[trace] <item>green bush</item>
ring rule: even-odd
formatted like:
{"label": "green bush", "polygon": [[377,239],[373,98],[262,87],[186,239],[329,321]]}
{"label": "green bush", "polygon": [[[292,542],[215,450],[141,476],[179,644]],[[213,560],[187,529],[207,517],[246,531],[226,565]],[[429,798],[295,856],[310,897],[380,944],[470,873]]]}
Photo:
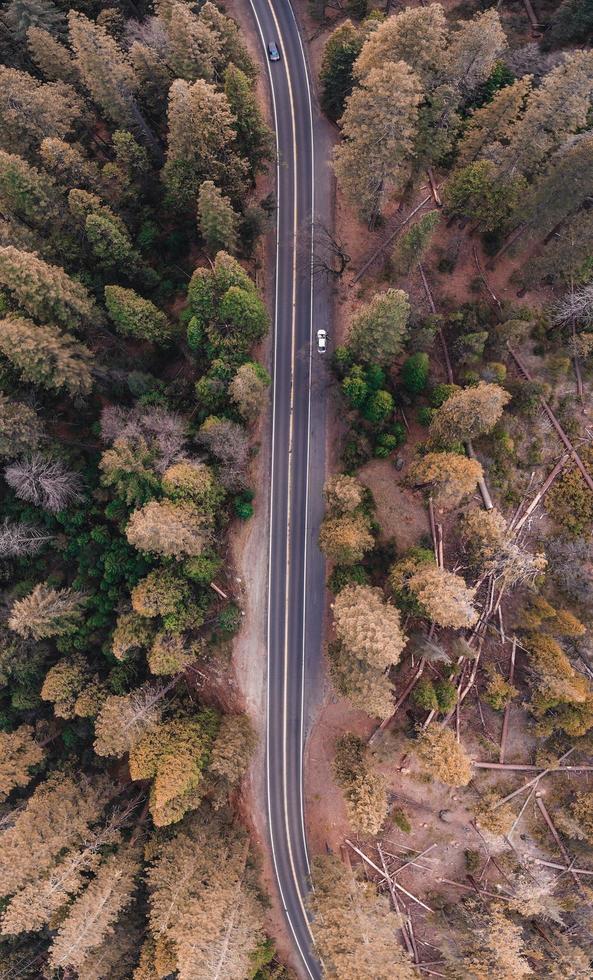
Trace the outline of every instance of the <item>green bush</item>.
{"label": "green bush", "polygon": [[423,352],[417,352],[408,358],[404,363],[401,370],[401,378],[405,389],[412,395],[417,395],[424,391],[428,383],[429,369],[429,358],[427,354]]}
{"label": "green bush", "polygon": [[348,585],[365,585],[369,583],[369,576],[365,568],[361,565],[336,565],[333,570],[328,583],[330,589],[335,595]]}

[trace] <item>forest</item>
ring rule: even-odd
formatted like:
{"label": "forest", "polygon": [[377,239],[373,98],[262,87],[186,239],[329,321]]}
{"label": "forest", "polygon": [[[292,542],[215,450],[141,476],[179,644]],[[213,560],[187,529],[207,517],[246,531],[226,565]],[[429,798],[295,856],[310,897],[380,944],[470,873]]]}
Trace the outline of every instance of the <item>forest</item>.
{"label": "forest", "polygon": [[328,563],[331,618],[326,654],[334,692],[325,702],[316,753],[332,732],[324,773],[338,791],[318,836],[327,843],[313,866],[313,929],[328,976],[408,979],[421,976],[507,980],[533,976],[586,980],[592,972],[593,712],[592,586],[593,434],[590,418],[593,383],[593,216],[590,193],[593,176],[593,5],[585,0],[524,3],[405,4],[321,3],[308,8],[323,39],[318,55],[321,104],[335,127],[336,225],[331,239],[317,243],[319,271],[334,287],[337,320],[330,370],[334,444],[319,543]]}
{"label": "forest", "polygon": [[271,219],[273,200],[258,196],[256,181],[272,158],[272,139],[255,94],[257,70],[234,21],[210,1],[196,7],[170,0],[113,3],[9,0],[0,13],[0,449],[2,471],[0,675],[0,975],[7,980],[30,977],[133,978],[283,977],[264,926],[266,900],[249,834],[238,818],[237,787],[255,749],[255,731],[224,689],[232,641],[241,623],[241,603],[229,555],[229,527],[253,515],[252,459],[257,450],[256,426],[271,379],[254,352],[270,325],[258,282],[258,241]]}

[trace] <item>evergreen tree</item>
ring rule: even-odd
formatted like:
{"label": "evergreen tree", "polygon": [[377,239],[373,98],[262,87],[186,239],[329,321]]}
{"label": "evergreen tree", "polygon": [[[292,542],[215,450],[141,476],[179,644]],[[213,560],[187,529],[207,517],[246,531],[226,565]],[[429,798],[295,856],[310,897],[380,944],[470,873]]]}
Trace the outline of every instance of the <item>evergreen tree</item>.
{"label": "evergreen tree", "polygon": [[71,969],[79,974],[83,971],[88,954],[93,952],[113,931],[114,925],[122,911],[128,908],[132,901],[141,867],[139,853],[130,848],[125,850],[120,848],[117,853],[107,857],[85,890],[68,909],[65,919],[61,922],[50,949],[49,961],[53,969]]}
{"label": "evergreen tree", "polygon": [[349,819],[354,829],[359,833],[377,835],[387,816],[388,804],[384,777],[370,769],[365,758],[364,742],[354,734],[346,734],[337,741],[333,768],[336,780],[344,792]]}
{"label": "evergreen tree", "polygon": [[0,150],[0,207],[4,215],[9,215],[22,221],[30,227],[42,227],[45,221],[55,221],[58,213],[58,204],[56,191],[52,180],[20,157]]}
{"label": "evergreen tree", "polygon": [[580,51],[567,56],[564,61],[545,76],[540,86],[532,92],[523,115],[513,128],[505,145],[499,142],[492,145],[489,154],[503,172],[520,172],[528,176],[538,171],[549,156],[572,134],[585,127],[593,88],[593,52]]}
{"label": "evergreen tree", "polygon": [[84,156],[80,148],[57,138],[46,137],[40,144],[39,153],[45,169],[51,173],[58,182],[66,188],[75,187],[93,191],[99,189],[100,175],[96,164]]}
{"label": "evergreen tree", "polygon": [[337,121],[343,113],[347,98],[351,95],[354,85],[353,65],[361,52],[364,41],[364,33],[353,24],[351,20],[346,20],[333,30],[325,44],[320,74],[322,108],[333,121]]}
{"label": "evergreen tree", "polygon": [[[267,162],[273,158],[275,141],[273,134],[265,122],[250,78],[233,63],[226,68],[224,75],[224,92],[235,121],[233,125],[236,135],[237,151],[248,161],[252,177],[266,168]],[[211,6],[208,2],[205,7]]]}
{"label": "evergreen tree", "polygon": [[569,43],[590,42],[593,31],[593,7],[590,0],[562,0],[553,13],[549,28],[544,37],[543,42],[545,47],[561,47]]}
{"label": "evergreen tree", "polygon": [[201,235],[212,254],[222,249],[231,254],[237,250],[237,230],[238,216],[234,210],[228,198],[224,196],[212,181],[204,181],[199,188],[197,209],[198,227]]}
{"label": "evergreen tree", "polygon": [[344,194],[365,220],[371,220],[380,212],[386,200],[402,189],[410,174],[418,120],[418,107],[423,96],[418,76],[402,61],[388,63],[369,72],[349,98],[341,121],[343,140],[336,148],[334,154],[334,168]]}
{"label": "evergreen tree", "polygon": [[541,241],[545,240],[563,220],[579,209],[588,196],[593,176],[593,134],[586,133],[570,138],[551,159],[548,170],[536,183],[532,193],[523,203],[519,215],[531,224],[531,237]]}
{"label": "evergreen tree", "polygon": [[392,715],[393,707],[392,685],[384,671],[371,666],[351,653],[344,644],[333,644],[328,651],[331,679],[338,693],[349,700],[353,707],[373,717],[384,719]]}
{"label": "evergreen tree", "polygon": [[138,41],[134,41],[129,50],[129,57],[138,83],[137,98],[152,119],[158,120],[162,118],[166,112],[168,93],[173,77],[171,70],[155,49]]}
{"label": "evergreen tree", "polygon": [[27,154],[36,148],[44,137],[55,137],[61,139],[72,132],[75,123],[82,115],[82,103],[73,88],[62,82],[42,83],[25,72],[0,65],[0,139],[2,147],[9,152]]}
{"label": "evergreen tree", "polygon": [[385,292],[375,294],[371,301],[361,307],[352,320],[348,337],[348,345],[356,358],[364,363],[390,366],[401,351],[406,337],[408,320],[410,308],[407,294],[401,290],[390,289]]}
{"label": "evergreen tree", "polygon": [[105,302],[108,313],[118,332],[125,336],[130,336],[159,343],[167,343],[171,336],[172,326],[165,313],[160,310],[150,301],[141,297],[133,290],[114,285],[105,286]]}
{"label": "evergreen tree", "polygon": [[129,694],[121,696],[113,695],[107,698],[99,712],[95,724],[95,739],[94,748],[97,755],[119,757],[129,752],[146,734],[157,726],[161,718],[163,707],[162,700],[167,689],[161,684],[151,685],[147,684],[142,687],[136,688]]}
{"label": "evergreen tree", "polygon": [[380,589],[356,585],[351,585],[341,590],[334,602],[333,612],[336,635],[353,655],[377,669],[385,669],[398,662],[399,658],[407,639],[401,628],[399,610],[394,606],[386,602]]}
{"label": "evergreen tree", "polygon": [[477,222],[483,231],[501,231],[508,227],[516,217],[517,212],[528,190],[527,182],[521,174],[501,174],[492,161],[483,159],[470,164],[454,172],[446,186],[444,197],[444,202],[447,213],[452,216],[467,218]]}
{"label": "evergreen tree", "polygon": [[32,777],[31,768],[39,765],[45,757],[45,753],[42,747],[35,741],[33,728],[29,725],[22,725],[11,733],[0,732],[0,803],[4,801],[14,788],[27,786]]}
{"label": "evergreen tree", "polygon": [[33,409],[22,403],[13,401],[0,392],[0,456],[12,458],[38,447],[42,437],[43,426],[41,421]]}
{"label": "evergreen tree", "polygon": [[532,89],[532,76],[526,76],[497,91],[492,100],[473,112],[459,147],[457,161],[459,165],[471,164],[495,141],[501,142],[508,139],[519,119]]}
{"label": "evergreen tree", "polygon": [[488,79],[498,59],[507,46],[507,39],[501,24],[499,15],[496,8],[477,13],[471,20],[458,22],[456,31],[452,33],[447,53],[447,70],[452,80],[458,84],[462,93],[466,95],[473,92]]}
{"label": "evergreen tree", "polygon": [[167,972],[178,970],[180,980],[208,980],[217,975],[231,978],[247,976],[252,966],[250,953],[262,939],[262,910],[248,866],[249,842],[242,831],[230,824],[227,814],[215,816],[207,812],[185,820],[172,839],[164,841],[148,874],[150,921],[152,936],[168,943],[174,952]]}
{"label": "evergreen tree", "polygon": [[226,96],[201,79],[191,84],[177,78],[172,84],[169,92],[167,161],[163,171],[163,177],[171,204],[184,210],[194,209],[199,185],[205,180],[212,180],[224,190],[236,193],[240,182],[245,178],[246,164],[236,153],[234,133],[235,118],[232,113]]}
{"label": "evergreen tree", "polygon": [[439,222],[439,212],[435,210],[425,214],[407,231],[400,237],[394,250],[392,261],[396,272],[403,275],[408,275],[421,261],[425,253],[430,246],[431,240]]}
{"label": "evergreen tree", "polygon": [[473,605],[475,590],[467,587],[463,578],[436,565],[422,563],[408,580],[407,587],[415,597],[426,616],[442,627],[459,629],[471,626],[477,621],[478,615]]}
{"label": "evergreen tree", "polygon": [[415,746],[416,752],[423,765],[424,769],[434,778],[449,785],[458,787],[467,785],[471,779],[472,773],[470,760],[462,746],[457,741],[455,734],[450,728],[442,727],[432,724],[422,734]]}
{"label": "evergreen tree", "polygon": [[209,0],[206,0],[200,10],[200,19],[207,24],[218,37],[219,47],[219,54],[216,69],[217,78],[222,77],[227,67],[233,66],[246,75],[251,80],[256,78],[258,70],[251,57],[241,37],[241,32],[236,22],[231,18],[225,16],[217,6]]}
{"label": "evergreen tree", "polygon": [[41,28],[53,34],[59,34],[63,32],[65,25],[65,18],[63,12],[50,0],[10,0],[1,14],[1,21],[5,29],[9,31],[15,41],[23,42],[30,28]]}
{"label": "evergreen tree", "polygon": [[327,516],[321,524],[319,535],[319,546],[324,555],[331,561],[341,564],[358,564],[374,544],[374,539],[369,529],[368,520],[362,513],[341,515],[335,517]]}
{"label": "evergreen tree", "polygon": [[193,13],[190,7],[185,2],[174,2],[171,6],[168,28],[169,44],[169,61],[177,77],[192,82],[199,78],[209,81],[213,81],[215,64],[220,57],[220,42],[216,34],[202,18]]}
{"label": "evergreen tree", "polygon": [[56,321],[60,326],[73,329],[80,329],[88,324],[94,325],[100,322],[100,316],[96,307],[84,286],[74,280],[60,267],[48,264],[33,254],[10,246],[0,247],[0,284],[6,287],[12,294],[16,302],[34,318],[48,322]]}
{"label": "evergreen tree", "polygon": [[53,82],[61,81],[75,86],[78,81],[78,77],[73,57],[66,47],[49,32],[45,29],[32,25],[27,32],[27,43],[32,60],[48,81]]}
{"label": "evergreen tree", "polygon": [[13,603],[8,621],[9,627],[24,638],[31,637],[37,640],[55,636],[61,636],[71,631],[81,618],[82,595],[68,588],[58,590],[39,583],[27,596]]}
{"label": "evergreen tree", "polygon": [[135,95],[138,85],[132,66],[113,38],[98,24],[91,21],[81,13],[71,10],[68,17],[70,41],[76,60],[76,66],[82,81],[94,101],[110,120],[118,126],[138,131],[154,153],[156,159],[160,158],[160,147],[137,106]]}
{"label": "evergreen tree", "polygon": [[38,785],[24,806],[16,812],[12,821],[0,835],[0,891],[3,896],[14,895],[17,891],[41,879],[66,849],[81,844],[90,832],[90,826],[97,822],[105,806],[113,794],[113,787],[105,776],[91,781],[83,776],[77,781],[61,772],[53,771],[46,780]]}
{"label": "evergreen tree", "polygon": [[404,62],[416,72],[425,85],[430,87],[443,72],[446,60],[445,52],[449,36],[445,15],[442,7],[437,3],[425,7],[407,8],[393,16],[385,19],[368,37],[354,68],[356,78],[363,79],[373,70],[382,67],[389,62]]}
{"label": "evergreen tree", "polygon": [[510,399],[510,395],[498,385],[480,382],[477,386],[453,393],[437,411],[431,423],[430,434],[433,441],[443,444],[471,439],[492,430],[502,414],[504,407]]}
{"label": "evergreen tree", "polygon": [[0,320],[0,351],[13,365],[23,380],[50,390],[66,391],[73,397],[88,394],[92,387],[92,354],[88,349],[73,338],[52,325],[40,326],[22,317],[12,316]]}
{"label": "evergreen tree", "polygon": [[229,387],[229,394],[236,405],[241,415],[246,421],[253,422],[264,408],[267,398],[267,391],[271,382],[270,376],[264,367],[257,362],[245,362],[237,371]]}
{"label": "evergreen tree", "polygon": [[330,976],[367,978],[377,980],[413,980],[415,973],[414,967],[398,940],[386,899],[377,895],[374,886],[356,880],[352,871],[337,858],[323,856],[313,860],[312,875],[314,887],[310,893],[308,904],[313,916],[313,930],[315,941]]}
{"label": "evergreen tree", "polygon": [[192,556],[200,555],[210,540],[208,522],[196,506],[188,502],[151,501],[133,513],[126,529],[126,535],[129,542],[140,551],[175,557]]}
{"label": "evergreen tree", "polygon": [[48,672],[45,678],[41,692],[42,699],[53,704],[56,717],[66,719],[75,717],[75,706],[78,698],[90,680],[90,670],[88,664],[81,655],[60,659]]}
{"label": "evergreen tree", "polygon": [[412,468],[409,479],[414,486],[430,486],[438,507],[446,509],[457,507],[463,499],[475,491],[479,480],[483,474],[482,465],[477,461],[455,453],[443,452],[429,452],[416,460]]}
{"label": "evergreen tree", "polygon": [[212,750],[209,763],[209,771],[221,777],[231,786],[236,785],[246,771],[257,744],[257,737],[249,719],[246,715],[233,715],[229,714],[223,716]]}
{"label": "evergreen tree", "polygon": [[150,795],[150,809],[155,826],[165,826],[178,821],[189,811],[198,805],[202,796],[203,772],[207,765],[213,740],[218,726],[218,717],[211,709],[206,709],[191,717],[179,717],[163,722],[145,734],[130,750],[129,766],[131,778],[135,780],[153,779]]}

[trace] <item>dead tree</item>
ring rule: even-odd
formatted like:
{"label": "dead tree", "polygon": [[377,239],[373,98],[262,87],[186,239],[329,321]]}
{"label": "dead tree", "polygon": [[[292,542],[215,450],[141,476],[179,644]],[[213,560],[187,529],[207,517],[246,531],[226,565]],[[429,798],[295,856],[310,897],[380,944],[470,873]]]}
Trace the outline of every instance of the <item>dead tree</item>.
{"label": "dead tree", "polygon": [[312,266],[314,275],[329,280],[338,281],[343,275],[351,261],[351,257],[347,251],[344,242],[336,236],[330,228],[324,223],[316,223],[313,241],[313,249]]}

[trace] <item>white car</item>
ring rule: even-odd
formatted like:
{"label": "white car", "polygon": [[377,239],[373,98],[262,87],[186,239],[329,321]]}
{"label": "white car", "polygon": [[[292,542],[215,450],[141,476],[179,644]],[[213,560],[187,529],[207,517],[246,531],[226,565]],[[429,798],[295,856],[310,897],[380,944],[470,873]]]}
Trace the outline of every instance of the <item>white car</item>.
{"label": "white car", "polygon": [[327,349],[327,332],[323,329],[319,329],[317,332],[317,348],[319,353],[325,353]]}

